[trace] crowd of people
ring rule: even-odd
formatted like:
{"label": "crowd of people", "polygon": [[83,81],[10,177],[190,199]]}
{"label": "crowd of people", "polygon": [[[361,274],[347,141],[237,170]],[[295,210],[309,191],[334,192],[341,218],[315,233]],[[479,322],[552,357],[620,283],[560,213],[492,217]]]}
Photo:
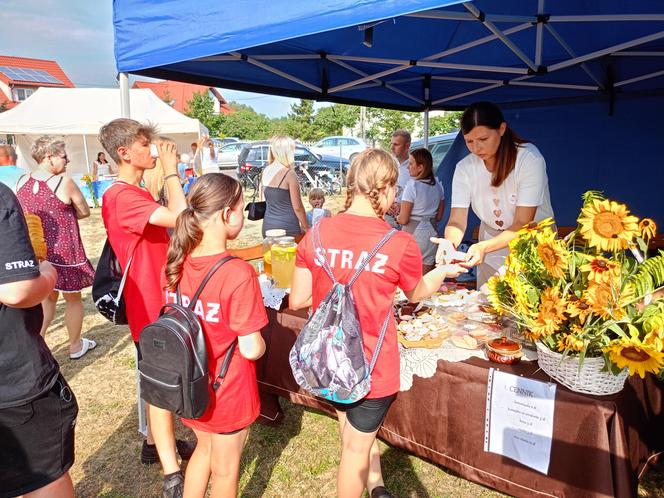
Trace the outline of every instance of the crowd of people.
{"label": "crowd of people", "polygon": [[[400,287],[411,301],[418,301],[437,291],[445,280],[479,265],[478,284],[499,267],[509,242],[523,225],[552,215],[545,163],[537,149],[510,130],[499,109],[489,102],[470,105],[461,119],[461,132],[471,153],[458,164],[454,175],[450,215],[443,235],[457,247],[465,234],[469,206],[481,220],[480,241],[469,248],[467,261],[441,265],[436,250],[438,227],[445,210],[445,193],[434,172],[431,154],[425,149],[410,150],[410,133],[400,129],[392,135],[391,153],[372,147],[357,156],[348,169],[346,199],[343,210],[334,216],[324,208],[324,192],[314,189],[309,192],[310,212],[305,212],[297,176],[293,171],[295,142],[284,136],[273,137],[259,188],[266,205],[262,231],[279,228],[302,239],[298,246],[289,302],[290,308],[317,308],[334,283],[319,259],[325,257],[334,280],[346,283],[367,254],[394,227],[398,229],[357,279],[353,289],[366,356],[378,355],[368,396],[352,404],[335,404],[341,438],[341,457],[337,477],[337,494],[341,497],[360,497],[366,489],[371,498],[389,498],[382,475],[376,435],[399,389],[399,355],[395,322],[391,318],[394,292]],[[0,146],[0,212],[3,233],[0,239],[0,350],[4,352],[0,361],[0,496],[74,497],[69,471],[74,461],[74,430],[78,404],[44,340],[60,292],[64,296],[70,360],[77,360],[97,345],[91,338],[81,338],[82,308],[81,290],[91,285],[94,273],[82,244],[77,221],[91,213],[76,183],[65,175],[68,159],[63,141],[44,136],[34,143],[31,154],[39,166],[31,172],[18,169],[12,146]],[[114,171],[118,177],[103,195],[102,216],[108,239],[123,271],[128,268],[124,292],[128,325],[140,361],[139,337],[144,327],[156,319],[163,304],[176,300],[176,289],[189,300],[209,270],[228,254],[227,242],[242,236],[245,201],[240,182],[220,172],[199,176],[185,196],[176,145],[153,127],[128,119],[117,119],[101,127],[99,140],[117,168],[112,169],[101,152],[95,173]],[[141,451],[140,462],[162,464],[164,497],[203,497],[211,480],[211,497],[237,496],[241,452],[260,408],[255,363],[266,351],[260,331],[268,323],[257,275],[251,265],[236,258],[215,273],[198,298],[208,312],[199,314],[208,350],[209,372],[217,372],[229,344],[238,341],[226,378],[200,418],[181,421],[196,434],[188,441],[175,439],[173,413],[148,405],[148,432]],[[36,260],[23,212],[40,216],[48,249],[45,261]],[[212,158],[215,150],[204,141],[191,146],[194,158],[204,146]],[[379,332],[385,319],[388,327],[381,347],[377,348]],[[190,460],[184,476],[179,460]]]}

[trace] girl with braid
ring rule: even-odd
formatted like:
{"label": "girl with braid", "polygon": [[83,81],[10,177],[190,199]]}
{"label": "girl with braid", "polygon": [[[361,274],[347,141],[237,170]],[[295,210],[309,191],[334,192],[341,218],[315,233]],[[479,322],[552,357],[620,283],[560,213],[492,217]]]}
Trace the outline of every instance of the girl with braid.
{"label": "girl with braid", "polygon": [[[218,372],[228,348],[237,340],[238,346],[234,352],[226,375],[220,387],[212,393],[207,411],[197,420],[181,419],[184,424],[195,431],[198,443],[187,467],[184,486],[184,496],[204,498],[208,485],[208,479],[212,478],[211,497],[236,497],[241,454],[250,426],[258,416],[260,408],[255,362],[265,352],[265,344],[259,330],[268,323],[257,276],[252,266],[243,260],[235,258],[228,261],[215,272],[203,290],[193,308],[201,321],[207,348],[209,373]],[[175,302],[178,285],[183,305],[189,305],[195,292],[211,268],[223,258],[228,258],[227,241],[237,238],[244,224],[242,189],[238,181],[222,173],[209,173],[199,177],[192,187],[187,198],[188,206],[178,217],[169,246],[164,280],[165,302]]]}
{"label": "girl with braid", "polygon": [[[347,196],[344,212],[330,218],[323,218],[319,223],[320,244],[319,251],[323,250],[337,282],[347,283],[356,269],[360,267],[368,254],[391,228],[383,219],[383,215],[394,202],[398,175],[398,164],[389,153],[376,149],[366,149],[353,161],[347,175]],[[396,324],[391,318],[372,375],[371,390],[365,398],[353,404],[336,405],[342,443],[341,461],[337,476],[337,496],[344,498],[359,498],[366,488],[371,498],[384,498],[392,496],[384,486],[376,435],[399,388],[399,359]],[[397,231],[369,262],[353,286],[353,293],[363,339],[366,358],[371,361],[381,328],[386,316],[390,315],[396,288],[402,288],[409,300],[416,302],[436,292],[446,277],[455,277],[466,270],[457,265],[439,266],[422,277],[422,257],[417,243],[411,234]],[[311,231],[308,231],[298,248],[289,304],[293,310],[310,306],[315,310],[332,286],[332,282],[318,261],[322,254],[314,254]]]}

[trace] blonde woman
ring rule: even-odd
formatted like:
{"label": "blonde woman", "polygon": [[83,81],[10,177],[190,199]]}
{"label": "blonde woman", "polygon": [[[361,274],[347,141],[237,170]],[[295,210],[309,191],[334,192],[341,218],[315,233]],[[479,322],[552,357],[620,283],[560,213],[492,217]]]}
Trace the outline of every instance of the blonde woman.
{"label": "blonde woman", "polygon": [[266,202],[266,212],[263,220],[262,231],[264,237],[267,230],[274,229],[285,229],[288,236],[298,236],[305,232],[308,228],[306,213],[302,200],[298,178],[293,169],[294,164],[295,142],[288,136],[275,136],[270,139],[268,158],[268,164],[263,170],[261,180],[261,194]]}
{"label": "blonde woman", "polygon": [[52,137],[45,136],[36,140],[31,149],[31,155],[39,165],[38,170],[19,179],[17,183],[17,196],[25,213],[35,213],[42,221],[47,248],[47,260],[57,269],[57,279],[54,292],[42,302],[44,318],[41,333],[43,337],[53,319],[57,301],[61,291],[66,303],[64,319],[69,335],[69,359],[78,359],[97,346],[94,340],[81,337],[84,309],[81,297],[81,290],[92,285],[94,277],[94,269],[87,257],[80,235],[78,220],[90,216],[90,211],[86,201],[76,183],[64,174],[69,161],[63,140]]}

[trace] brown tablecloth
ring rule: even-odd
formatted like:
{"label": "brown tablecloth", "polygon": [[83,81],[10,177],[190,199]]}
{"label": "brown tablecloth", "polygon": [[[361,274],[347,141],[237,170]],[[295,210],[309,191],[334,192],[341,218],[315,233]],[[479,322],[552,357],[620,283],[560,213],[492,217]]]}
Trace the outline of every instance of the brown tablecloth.
{"label": "brown tablecloth", "polygon": [[[480,359],[473,358],[464,362],[439,361],[435,376],[427,379],[415,377],[412,389],[398,394],[379,433],[380,438],[395,446],[452,470],[467,479],[518,497],[636,497],[638,480],[652,455],[664,450],[664,387],[650,376],[644,380],[632,376],[618,395],[597,397],[575,393],[561,386],[557,389],[550,465],[548,475],[541,474],[512,460],[483,450],[487,380],[489,367],[496,365]],[[277,395],[330,414],[334,413],[330,405],[301,391],[293,379],[288,361],[288,354],[305,320],[305,313],[269,311],[270,324],[263,331],[268,347],[266,354],[258,366],[262,421],[279,423],[281,412]],[[514,366],[500,366],[501,370],[542,380],[550,380],[531,362],[523,362]]]}

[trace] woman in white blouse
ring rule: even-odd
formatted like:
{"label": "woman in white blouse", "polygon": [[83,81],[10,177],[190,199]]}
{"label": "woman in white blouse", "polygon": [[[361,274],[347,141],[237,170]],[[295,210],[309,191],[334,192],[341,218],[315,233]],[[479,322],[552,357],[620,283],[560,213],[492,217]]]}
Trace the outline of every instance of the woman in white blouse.
{"label": "woman in white blouse", "polygon": [[410,177],[406,184],[402,193],[400,211],[397,220],[403,230],[413,234],[422,254],[423,262],[423,274],[433,269],[437,245],[429,239],[438,235],[435,226],[441,220],[444,209],[444,193],[442,185],[435,177],[433,170],[433,160],[430,152],[424,148],[418,148],[409,154],[408,170]]}
{"label": "woman in white blouse", "polygon": [[99,176],[107,176],[116,174],[116,172],[111,165],[107,160],[104,152],[99,152],[95,161],[93,161],[92,168],[92,176],[95,181],[99,179]]}
{"label": "woman in white blouse", "polygon": [[477,266],[477,284],[478,288],[503,265],[508,252],[508,244],[524,225],[554,216],[550,199],[545,160],[537,148],[520,137],[509,128],[499,108],[494,104],[487,102],[479,102],[467,107],[461,119],[461,129],[467,146],[471,153],[458,163],[453,177],[451,211],[444,235],[456,248],[461,242],[467,227],[468,208],[472,207],[473,211],[480,220],[479,241],[468,249],[468,259],[463,265],[468,267]]}

